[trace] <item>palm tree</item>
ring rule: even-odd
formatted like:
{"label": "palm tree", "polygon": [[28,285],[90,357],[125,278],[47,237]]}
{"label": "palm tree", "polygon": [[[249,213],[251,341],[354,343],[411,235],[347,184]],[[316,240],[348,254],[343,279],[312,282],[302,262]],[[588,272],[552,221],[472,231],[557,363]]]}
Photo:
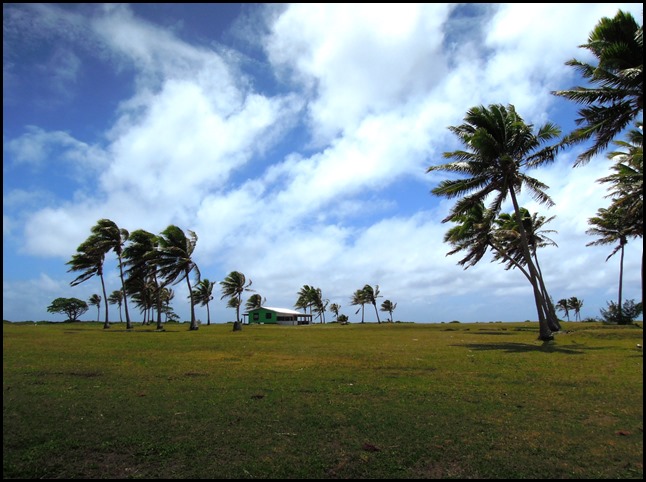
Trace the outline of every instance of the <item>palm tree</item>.
{"label": "palm tree", "polygon": [[381,311],[386,312],[388,312],[390,316],[390,320],[388,321],[392,322],[393,318],[392,314],[396,307],[397,307],[397,303],[394,303],[389,300],[384,300],[384,301],[381,305]]}
{"label": "palm tree", "polygon": [[363,289],[366,302],[372,304],[374,307],[377,318],[378,323],[381,324],[378,312],[376,299],[380,297],[379,294],[379,287],[377,284],[374,289],[370,285],[366,284]]}
{"label": "palm tree", "polygon": [[100,314],[101,300],[102,302],[101,296],[97,294],[92,294],[94,295],[91,295],[88,301],[89,304],[97,307],[97,322],[99,322],[100,318]]}
{"label": "palm tree", "polygon": [[586,244],[586,246],[603,245],[618,243],[605,261],[607,261],[618,252],[620,252],[620,265],[619,278],[618,301],[617,307],[619,311],[620,318],[621,316],[623,278],[624,248],[627,243],[627,239],[630,228],[626,221],[626,211],[616,206],[608,209],[600,208],[597,212],[597,216],[590,218],[587,223],[594,226],[586,231],[586,234],[600,237],[597,240]]}
{"label": "palm tree", "polygon": [[590,51],[597,58],[597,65],[592,65],[573,59],[565,63],[571,66],[594,86],[590,88],[577,87],[567,90],[553,91],[554,95],[560,96],[586,106],[578,111],[579,117],[575,122],[580,126],[562,140],[562,145],[567,146],[594,138],[592,146],[579,155],[575,165],[585,163],[608,146],[626,127],[643,113],[643,27],[639,25],[630,13],[619,10],[614,18],[603,17],[589,35],[587,43],[579,46]]}
{"label": "palm tree", "polygon": [[[224,280],[220,282],[222,293],[221,299],[229,298],[228,307],[235,308],[236,310],[236,321],[237,325],[233,328],[240,327],[240,310],[242,294],[246,291],[250,292],[255,291],[249,288],[253,284],[251,279],[248,281],[243,273],[236,271],[232,271]],[[231,301],[235,299],[235,302]]]}
{"label": "palm tree", "polygon": [[293,305],[297,309],[303,309],[305,313],[309,307],[310,315],[315,304],[316,296],[316,290],[313,286],[307,285],[303,285],[297,294],[298,296],[296,303]]}
{"label": "palm tree", "polygon": [[123,322],[121,308],[123,300],[123,290],[114,290],[107,299],[110,304],[114,304],[118,305],[119,312],[120,318],[120,322]]}
{"label": "palm tree", "polygon": [[210,316],[209,303],[213,298],[212,293],[215,282],[209,281],[208,279],[204,278],[196,285],[192,293],[194,301],[202,306],[206,306],[207,310],[207,325],[210,325]]}
{"label": "palm tree", "polygon": [[105,251],[102,249],[100,241],[95,235],[90,235],[77,249],[77,251],[66,264],[70,266],[67,272],[80,271],[82,273],[69,284],[75,286],[86,281],[96,275],[100,278],[102,287],[103,297],[105,301],[105,314],[104,329],[110,328],[106,291],[103,273],[103,268],[105,256]]}
{"label": "palm tree", "polygon": [[339,314],[341,307],[340,305],[336,303],[332,303],[330,306],[330,310],[334,315],[337,322],[338,320]]}
{"label": "palm tree", "polygon": [[245,309],[249,311],[250,310],[252,310],[260,308],[266,303],[266,298],[264,298],[259,294],[254,294],[250,296],[245,305]]}
{"label": "palm tree", "polygon": [[575,316],[575,320],[580,321],[581,321],[580,312],[581,309],[583,305],[583,300],[580,300],[576,297],[570,297],[567,301],[567,303],[570,309],[574,310]]}
{"label": "palm tree", "polygon": [[553,204],[551,198],[545,193],[546,185],[534,178],[528,176],[522,171],[553,161],[556,151],[552,146],[539,150],[541,144],[559,135],[560,131],[554,124],[548,123],[539,128],[535,135],[532,131],[534,126],[525,123],[511,104],[507,107],[497,104],[486,108],[482,106],[470,108],[462,125],[449,127],[467,149],[444,153],[444,157],[455,161],[445,164],[429,167],[426,172],[443,171],[468,177],[461,179],[444,180],[431,193],[449,198],[460,198],[443,222],[456,220],[489,197],[493,197],[488,209],[493,218],[497,215],[507,197],[511,199],[519,230],[521,249],[534,295],[540,328],[539,339],[546,341],[554,338],[549,324],[556,324],[556,320],[549,321],[549,308],[539,286],[538,272],[532,258],[527,234],[523,226],[520,208],[517,197],[523,187],[528,189],[534,199],[549,206]]}
{"label": "palm tree", "polygon": [[166,314],[165,321],[168,321],[168,316],[170,313],[174,313],[169,303],[173,300],[174,296],[174,290],[170,288],[166,287],[161,287],[159,298],[163,305],[163,312]]}
{"label": "palm tree", "polygon": [[354,313],[357,314],[360,310],[362,314],[361,323],[364,323],[364,305],[368,302],[365,297],[365,291],[362,289],[357,289],[353,294],[351,301],[351,305],[355,306],[360,305],[362,306]]}
{"label": "palm tree", "polygon": [[187,230],[188,236],[178,227],[174,225],[169,225],[158,237],[159,243],[159,247],[157,263],[159,276],[163,281],[163,285],[179,283],[182,280],[186,280],[190,300],[191,312],[191,320],[189,330],[196,330],[199,328],[196,322],[194,304],[193,293],[190,281],[190,276],[191,272],[195,271],[196,277],[199,281],[200,276],[197,264],[191,259],[197,242],[197,235],[192,230]]}
{"label": "palm tree", "polygon": [[128,308],[127,297],[125,294],[125,285],[122,258],[122,254],[124,245],[128,239],[129,235],[128,231],[120,228],[112,221],[108,219],[100,219],[95,226],[91,227],[91,232],[96,236],[101,249],[107,254],[112,249],[117,256],[120,274],[121,283],[121,287],[124,292],[124,297],[123,301],[126,320],[126,329],[131,329],[131,325]]}
{"label": "palm tree", "polygon": [[569,311],[570,307],[569,303],[567,299],[562,299],[557,302],[556,307],[557,310],[564,312],[565,315],[568,321],[570,321],[569,316]]}

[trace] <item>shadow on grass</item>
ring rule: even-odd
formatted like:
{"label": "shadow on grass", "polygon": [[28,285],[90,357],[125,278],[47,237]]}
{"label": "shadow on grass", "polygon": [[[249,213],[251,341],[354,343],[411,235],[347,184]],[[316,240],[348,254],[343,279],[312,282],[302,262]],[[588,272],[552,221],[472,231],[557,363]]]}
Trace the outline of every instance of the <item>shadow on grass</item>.
{"label": "shadow on grass", "polygon": [[604,347],[587,347],[579,345],[573,346],[562,346],[547,342],[540,345],[525,343],[486,343],[480,344],[474,343],[468,344],[452,345],[455,346],[464,347],[473,350],[484,351],[499,350],[508,353],[540,352],[551,353],[560,353],[572,355],[582,355],[587,351],[605,349]]}

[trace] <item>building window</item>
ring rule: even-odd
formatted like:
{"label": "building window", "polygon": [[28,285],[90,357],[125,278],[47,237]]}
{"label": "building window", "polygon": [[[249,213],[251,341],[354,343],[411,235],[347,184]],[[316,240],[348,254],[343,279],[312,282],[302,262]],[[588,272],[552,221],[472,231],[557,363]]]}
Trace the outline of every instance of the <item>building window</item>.
{"label": "building window", "polygon": [[253,321],[258,321],[259,319],[259,313],[257,312],[255,313],[253,313]]}
{"label": "building window", "polygon": [[267,319],[271,319],[272,318],[272,314],[271,312],[267,312],[265,315],[266,320]]}

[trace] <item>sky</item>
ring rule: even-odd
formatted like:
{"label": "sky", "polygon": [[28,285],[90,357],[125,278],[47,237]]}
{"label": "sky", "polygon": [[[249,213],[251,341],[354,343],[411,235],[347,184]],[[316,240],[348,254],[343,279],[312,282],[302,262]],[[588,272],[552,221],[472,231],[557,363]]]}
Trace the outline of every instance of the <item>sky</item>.
{"label": "sky", "polygon": [[[473,268],[463,269],[442,238],[452,224],[442,223],[454,202],[430,193],[448,174],[426,170],[445,161],[442,153],[462,147],[447,127],[461,124],[468,109],[477,105],[512,104],[528,125],[556,124],[566,133],[573,129],[579,106],[550,92],[585,84],[565,62],[573,58],[594,63],[588,51],[580,47],[599,20],[623,9],[642,22],[643,4],[602,3],[560,4],[62,4],[4,3],[3,8],[3,320],[64,320],[65,316],[46,312],[55,297],[86,299],[102,290],[97,277],[72,288],[67,263],[99,219],[107,218],[128,231],[142,229],[158,234],[171,224],[198,234],[193,258],[203,277],[219,283],[232,271],[242,271],[269,306],[292,308],[302,285],[315,286],[353,322],[361,319],[349,299],[363,285],[378,286],[382,299],[397,303],[394,320],[418,322],[536,321],[537,317],[531,287],[522,274],[485,258]],[[589,247],[588,219],[608,203],[606,186],[595,181],[610,173],[611,161],[602,154],[576,169],[573,164],[584,145],[561,152],[552,164],[527,172],[547,185],[554,207],[541,206],[521,192],[521,205],[553,220],[547,226],[557,246],[540,249],[539,260],[552,300],[575,296],[583,301],[581,317],[598,317],[608,301],[618,299],[619,255],[606,260],[614,246]],[[623,299],[641,299],[641,239],[626,246]],[[217,284],[210,308],[213,323],[235,320],[235,310],[228,309]],[[186,282],[174,285],[173,307],[182,320],[191,319]],[[116,259],[110,254],[104,268],[107,294],[120,288]],[[206,323],[206,308],[196,306],[196,317]],[[367,306],[364,320],[377,321],[373,308]],[[97,309],[91,308],[81,319],[96,319]],[[117,308],[110,306],[110,320],[119,320]],[[131,307],[132,321],[141,321],[141,314]]]}

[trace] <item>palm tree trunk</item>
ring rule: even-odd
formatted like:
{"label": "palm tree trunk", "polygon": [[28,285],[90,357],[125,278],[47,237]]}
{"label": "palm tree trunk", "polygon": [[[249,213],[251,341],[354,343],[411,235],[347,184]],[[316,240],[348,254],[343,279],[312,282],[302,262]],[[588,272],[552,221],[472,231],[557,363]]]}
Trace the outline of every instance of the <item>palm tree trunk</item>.
{"label": "palm tree trunk", "polygon": [[189,292],[191,309],[191,322],[189,330],[198,330],[199,327],[197,326],[194,307],[194,302],[192,290],[190,282],[190,278],[189,273],[190,273],[187,269],[186,272],[186,279]]}
{"label": "palm tree trunk", "polygon": [[619,317],[619,323],[624,325],[624,320],[622,308],[622,301],[623,275],[624,253],[624,247],[625,243],[621,239],[620,262],[619,282],[618,299],[618,306],[617,306]]}
{"label": "palm tree trunk", "polygon": [[546,307],[548,311],[548,324],[550,325],[550,329],[554,331],[560,331],[561,327],[553,305],[550,300],[540,267],[537,256],[536,251],[534,251],[534,259],[535,259],[538,276],[538,279],[543,296]]}
{"label": "palm tree trunk", "polygon": [[378,310],[376,304],[377,303],[373,303],[373,305],[375,309],[376,314],[378,323],[379,324],[381,323],[380,320],[378,313]]}
{"label": "palm tree trunk", "polygon": [[126,318],[126,329],[128,330],[132,329],[131,321],[129,315],[127,300],[127,295],[125,289],[125,284],[122,265],[122,259],[119,253],[118,259],[120,272],[120,276],[122,285],[123,298],[125,314]]}
{"label": "palm tree trunk", "polygon": [[99,273],[99,274],[101,281],[103,294],[103,298],[105,303],[105,320],[103,328],[106,329],[110,328],[109,319],[108,303],[107,298],[105,285],[103,275],[102,268]]}
{"label": "palm tree trunk", "polygon": [[207,325],[210,325],[210,313],[209,304],[207,301],[206,305],[207,311]]}
{"label": "palm tree trunk", "polygon": [[514,189],[510,187],[509,191],[515,213],[516,220],[521,238],[521,245],[523,249],[523,253],[530,276],[530,280],[534,293],[536,307],[539,320],[539,339],[543,341],[548,341],[553,339],[553,334],[548,323],[546,316],[548,312],[545,301],[538,286],[538,275],[532,259],[526,232],[523,225],[518,202]]}

